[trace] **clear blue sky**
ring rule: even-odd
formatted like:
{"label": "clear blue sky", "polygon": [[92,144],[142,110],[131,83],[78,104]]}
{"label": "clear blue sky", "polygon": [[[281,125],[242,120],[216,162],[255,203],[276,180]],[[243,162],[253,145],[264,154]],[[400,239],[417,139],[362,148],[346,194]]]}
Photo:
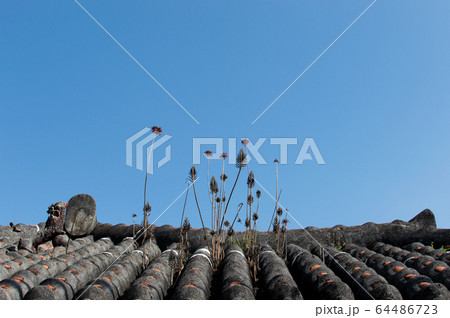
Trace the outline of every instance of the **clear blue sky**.
{"label": "clear blue sky", "polygon": [[[279,180],[282,190],[281,202],[303,226],[357,225],[367,222],[389,222],[395,219],[408,220],[425,208],[430,208],[435,214],[440,227],[450,228],[450,150],[449,146],[450,96],[450,36],[450,1],[379,0],[252,126],[252,121],[296,78],[371,4],[373,0],[231,1],[134,1],[78,0],[199,122],[198,126],[73,0],[13,1],[0,0],[0,225],[11,222],[33,224],[46,220],[46,208],[53,202],[66,200],[78,193],[89,193],[97,200],[99,222],[132,224],[131,214],[142,211],[144,172],[125,165],[125,140],[145,127],[161,126],[164,133],[171,135],[172,160],[149,177],[149,198],[153,209],[151,222],[186,188],[185,181],[192,162],[192,137],[250,138],[254,142],[261,137],[279,137],[314,138],[326,162],[324,166],[308,160],[302,165],[293,164],[301,145],[289,146],[289,163],[280,166]],[[266,141],[260,151],[269,164],[261,165],[251,162],[256,178],[273,196],[275,191],[275,169],[273,162],[280,149]],[[185,197],[181,197],[156,223],[178,226]],[[197,191],[205,214],[208,210],[206,183],[206,160],[198,166],[200,178]],[[260,213],[260,229],[267,228],[275,203],[263,192]],[[194,228],[201,225],[192,195],[186,212]],[[244,174],[231,205],[233,210],[246,197]],[[237,169],[231,165],[226,167],[229,177],[228,192]],[[221,162],[212,162],[211,173],[219,176]],[[291,221],[290,228],[300,227]],[[160,159],[162,151],[154,155]]]}

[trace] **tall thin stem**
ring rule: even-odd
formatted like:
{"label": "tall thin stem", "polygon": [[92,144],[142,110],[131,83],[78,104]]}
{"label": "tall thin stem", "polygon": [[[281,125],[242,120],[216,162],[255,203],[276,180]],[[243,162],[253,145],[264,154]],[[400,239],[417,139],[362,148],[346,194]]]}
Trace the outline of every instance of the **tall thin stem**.
{"label": "tall thin stem", "polygon": [[[186,193],[181,219],[180,227],[179,250],[180,255],[179,260],[179,268],[181,271],[182,265],[184,252],[186,241],[187,243],[187,229],[184,228],[183,224],[184,220],[185,210],[187,202],[190,185],[188,183],[188,189],[187,187]],[[184,238],[183,234],[184,231],[186,231],[185,236]]]}
{"label": "tall thin stem", "polygon": [[[229,227],[229,229],[233,229],[235,223],[239,215],[241,209],[243,205],[243,203],[240,203],[238,206],[237,212],[235,217],[232,223]],[[229,236],[227,232],[227,236],[225,240],[225,245],[227,241]]]}
{"label": "tall thin stem", "polygon": [[273,215],[271,221],[269,225],[269,228],[268,230],[269,232],[272,225],[273,219],[276,213],[278,206],[278,199],[279,201],[278,192],[278,162],[276,162],[276,190],[275,207]]}
{"label": "tall thin stem", "polygon": [[[247,199],[246,209],[246,220],[249,216],[248,214],[249,208],[249,203]],[[247,147],[245,144],[245,155],[247,159]],[[247,163],[247,175],[249,175],[249,166]],[[249,189],[247,186],[247,197],[248,199],[249,193]]]}
{"label": "tall thin stem", "polygon": [[220,201],[217,209],[218,209],[217,225],[217,228],[220,232],[221,228],[221,226],[219,229],[219,224],[222,214],[223,207],[223,203],[222,198],[224,197],[225,193],[225,183],[224,176],[225,160],[223,160],[221,179],[221,185],[220,189],[219,194]]}
{"label": "tall thin stem", "polygon": [[[273,223],[274,217],[276,214],[276,210],[274,210],[271,221],[271,223],[270,223],[268,231],[270,231],[270,229]],[[278,202],[280,198],[282,193],[282,189],[280,189],[280,191],[278,195]]]}
{"label": "tall thin stem", "polygon": [[150,159],[150,158],[152,155],[152,153],[154,142],[156,138],[156,134],[154,134],[152,142],[150,149],[149,155],[147,157],[147,162],[145,178],[144,189],[144,206],[143,204],[144,208],[147,202],[146,199],[147,188],[148,174]]}
{"label": "tall thin stem", "polygon": [[181,220],[180,229],[182,228],[184,219],[185,210],[187,202],[189,190],[190,186],[188,184],[188,187],[186,191],[186,194],[183,208]]}
{"label": "tall thin stem", "polygon": [[214,224],[213,226],[214,220],[213,214],[214,212],[214,205],[213,198],[214,196],[211,191],[210,184],[209,171],[209,167],[210,163],[209,156],[207,156],[207,181],[206,179],[207,185],[208,195],[212,209],[211,213],[211,217],[212,229],[214,229]]}
{"label": "tall thin stem", "polygon": [[240,175],[242,169],[242,165],[240,168],[239,166],[239,170],[235,181],[229,196],[225,208],[221,222],[220,227],[221,228],[222,228],[226,214],[230,200],[234,191],[236,185]]}

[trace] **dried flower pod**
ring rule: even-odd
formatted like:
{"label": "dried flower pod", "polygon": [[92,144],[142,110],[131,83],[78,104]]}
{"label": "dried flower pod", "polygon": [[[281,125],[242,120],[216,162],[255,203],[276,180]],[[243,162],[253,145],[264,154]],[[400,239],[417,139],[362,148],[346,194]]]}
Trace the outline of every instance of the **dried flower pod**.
{"label": "dried flower pod", "polygon": [[249,196],[248,194],[247,201],[248,206],[249,205],[253,204],[253,199],[254,201],[253,197],[254,196],[250,194]]}
{"label": "dried flower pod", "polygon": [[278,216],[282,216],[283,212],[282,208],[279,207],[276,212]]}
{"label": "dried flower pod", "polygon": [[197,179],[197,172],[195,166],[192,166],[189,172],[189,180],[193,182]]}
{"label": "dried flower pod", "polygon": [[221,173],[220,179],[223,181],[227,181],[225,180],[229,177],[224,173],[222,175]]}
{"label": "dried flower pod", "polygon": [[245,221],[245,226],[246,228],[250,227],[251,221],[250,222],[250,218],[247,217]]}
{"label": "dried flower pod", "polygon": [[250,141],[248,140],[250,139],[245,138],[241,140],[241,143],[245,146],[247,146]]}
{"label": "dried flower pod", "polygon": [[213,230],[211,230],[210,233],[211,236],[213,236],[217,233]]}
{"label": "dried flower pod", "polygon": [[279,163],[279,160],[278,159],[274,159],[274,163]]}
{"label": "dried flower pod", "polygon": [[258,219],[259,218],[258,213],[254,213],[252,218],[254,219],[252,220],[256,222]]}
{"label": "dried flower pod", "polygon": [[224,160],[228,157],[227,153],[222,153],[220,156],[220,158]]}
{"label": "dried flower pod", "polygon": [[256,191],[256,195],[258,199],[261,197],[261,191],[259,189]]}
{"label": "dried flower pod", "polygon": [[218,185],[214,176],[212,176],[210,183],[210,189],[212,193],[218,193],[219,190]]}
{"label": "dried flower pod", "polygon": [[227,227],[230,225],[228,220],[227,219],[224,223],[224,226]]}
{"label": "dried flower pod", "polygon": [[283,225],[286,226],[287,226],[288,222],[289,222],[288,219],[286,219],[286,218],[282,220]]}
{"label": "dried flower pod", "polygon": [[247,184],[250,189],[254,187],[255,183],[255,180],[253,171],[250,171],[248,175]]}
{"label": "dried flower pod", "polygon": [[143,210],[146,214],[147,213],[151,212],[151,207],[149,203],[150,202],[147,202],[144,207]]}
{"label": "dried flower pod", "polygon": [[222,198],[223,203],[224,202],[226,201],[226,197],[224,195]]}
{"label": "dried flower pod", "polygon": [[216,197],[215,201],[217,202],[215,203],[220,203],[221,202],[221,198],[220,197]]}
{"label": "dried flower pod", "polygon": [[240,169],[246,166],[247,164],[247,160],[246,155],[243,149],[240,149],[240,150],[237,156],[236,161],[236,167]]}
{"label": "dried flower pod", "polygon": [[212,151],[208,150],[204,152],[205,156],[208,157],[212,157],[213,153]]}
{"label": "dried flower pod", "polygon": [[229,235],[227,236],[232,236],[234,233],[234,229],[232,228],[230,228],[227,233]]}
{"label": "dried flower pod", "polygon": [[161,134],[162,132],[162,128],[157,126],[153,126],[152,128],[152,132],[156,134],[157,135]]}
{"label": "dried flower pod", "polygon": [[189,219],[187,218],[185,218],[183,225],[183,230],[188,231],[191,229],[191,225]]}

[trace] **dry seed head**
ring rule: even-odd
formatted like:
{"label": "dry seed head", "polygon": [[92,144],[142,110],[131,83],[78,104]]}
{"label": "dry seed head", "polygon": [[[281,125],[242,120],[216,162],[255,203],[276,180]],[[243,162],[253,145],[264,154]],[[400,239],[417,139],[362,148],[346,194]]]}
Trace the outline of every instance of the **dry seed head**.
{"label": "dry seed head", "polygon": [[250,139],[245,138],[241,140],[241,143],[245,146],[247,146],[250,141],[248,140]]}
{"label": "dry seed head", "polygon": [[224,203],[226,199],[225,195],[223,198],[222,196],[222,200]]}
{"label": "dry seed head", "polygon": [[259,189],[256,191],[256,195],[258,199],[261,197],[261,191]]}
{"label": "dry seed head", "polygon": [[218,197],[215,199],[216,203],[220,203],[221,202],[221,198],[219,197]]}
{"label": "dry seed head", "polygon": [[224,226],[227,227],[230,225],[228,220],[227,219],[224,223]]}
{"label": "dry seed head", "polygon": [[234,233],[234,229],[232,228],[230,228],[227,233],[229,235],[227,236],[232,236]]}
{"label": "dry seed head", "polygon": [[253,199],[254,201],[253,196],[254,195],[249,194],[251,195],[248,195],[247,199],[247,203],[248,205],[252,205],[253,203]]}
{"label": "dry seed head", "polygon": [[190,222],[188,218],[185,218],[183,225],[183,230],[185,231],[189,231],[191,228]]}
{"label": "dry seed head", "polygon": [[245,226],[246,228],[250,227],[250,223],[251,225],[250,221],[251,222],[249,217],[247,217],[245,222]]}
{"label": "dry seed head", "polygon": [[240,150],[237,156],[236,161],[236,167],[238,168],[242,168],[246,166],[247,164],[247,160],[246,155],[243,149],[240,149]]}
{"label": "dry seed head", "polygon": [[214,176],[212,176],[210,183],[210,189],[212,193],[218,193],[219,189],[218,190],[218,185]]}
{"label": "dry seed head", "polygon": [[257,221],[259,217],[257,213],[254,213],[252,218],[254,219],[252,220],[256,222]]}
{"label": "dry seed head", "polygon": [[278,216],[282,216],[283,212],[281,208],[278,208],[276,212]]}
{"label": "dry seed head", "polygon": [[254,175],[253,171],[250,171],[249,176],[248,174],[247,184],[250,189],[253,188],[253,187],[255,183]]}
{"label": "dry seed head", "polygon": [[210,157],[212,157],[213,153],[212,151],[208,150],[204,152],[205,156],[209,158]]}
{"label": "dry seed head", "polygon": [[221,174],[220,178],[224,183],[228,177],[227,176],[224,172],[223,174]]}
{"label": "dry seed head", "polygon": [[224,160],[228,157],[227,153],[222,153],[220,156],[220,158]]}
{"label": "dry seed head", "polygon": [[153,126],[152,129],[153,133],[157,134],[155,135],[160,135],[162,132],[162,128],[157,126]]}
{"label": "dry seed head", "polygon": [[147,213],[151,212],[151,207],[149,203],[150,202],[147,202],[144,207],[143,210],[146,214]]}
{"label": "dry seed head", "polygon": [[195,166],[192,166],[189,172],[189,180],[193,182],[197,179],[197,172]]}

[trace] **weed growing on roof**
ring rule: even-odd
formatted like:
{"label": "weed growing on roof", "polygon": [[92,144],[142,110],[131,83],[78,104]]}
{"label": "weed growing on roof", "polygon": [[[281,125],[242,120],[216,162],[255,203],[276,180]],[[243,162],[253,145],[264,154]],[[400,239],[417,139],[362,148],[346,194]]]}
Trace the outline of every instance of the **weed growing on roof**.
{"label": "weed growing on roof", "polygon": [[430,246],[435,249],[440,250],[446,253],[449,251],[450,251],[450,248],[445,248],[443,245],[440,247],[439,248],[435,247],[435,243],[433,242],[431,242]]}
{"label": "weed growing on roof", "polygon": [[224,225],[227,229],[226,234],[227,234],[224,245],[225,246],[229,238],[230,239],[231,238],[232,245],[233,244],[235,244],[241,247],[242,250],[244,250],[243,244],[241,243],[234,230],[234,225],[239,218],[239,222],[240,221],[239,216],[240,211],[243,206],[242,202],[238,205],[236,214],[233,221],[230,226],[230,222],[225,220]]}
{"label": "weed growing on roof", "polygon": [[133,222],[133,237],[134,239],[136,234],[135,231],[136,219],[137,215],[138,214],[134,213],[132,214]]}
{"label": "weed growing on roof", "polygon": [[147,200],[147,191],[148,173],[150,161],[150,158],[152,155],[153,148],[156,137],[162,133],[162,131],[161,127],[155,126],[152,127],[153,137],[148,157],[147,156],[147,161],[145,177],[144,188],[144,204],[143,208],[144,220],[143,224],[144,226],[144,230],[143,241],[144,243],[147,237],[148,218],[150,214],[151,208],[149,203]]}
{"label": "weed growing on roof", "polygon": [[[240,206],[232,225],[226,219],[229,204],[242,170],[246,165],[246,156],[242,148],[236,159],[236,166],[239,170],[228,198],[225,189],[225,184],[228,177],[225,173],[225,160],[228,156],[224,153],[219,157],[223,160],[222,165],[222,172],[220,176],[220,186],[214,175],[209,180],[209,159],[212,155],[212,151],[206,151],[205,155],[208,159],[207,178],[208,176],[208,193],[211,209],[211,231],[210,229],[211,243],[208,238],[204,218],[198,200],[195,183],[198,177],[196,167],[192,166],[189,172],[189,181],[193,187],[195,200],[200,219],[202,224],[203,234],[213,261],[215,270],[224,256],[225,245],[230,233],[234,233],[233,226],[238,216],[240,210]],[[227,231],[224,234],[224,225]]]}
{"label": "weed growing on roof", "polygon": [[[149,229],[149,217],[151,212],[151,208],[150,204],[147,200],[147,191],[148,173],[150,161],[150,158],[152,155],[153,148],[156,137],[162,133],[162,127],[152,126],[153,137],[148,157],[147,156],[147,161],[145,177],[144,188],[144,197],[143,216],[144,220],[143,221],[143,228],[144,232],[143,235],[142,244],[145,244],[148,236],[149,240],[149,248],[151,252],[151,249],[152,240],[153,236],[152,229]],[[145,257],[143,260],[143,267],[144,269],[150,260],[150,258],[146,261]],[[144,245],[144,255],[146,251],[146,247]]]}
{"label": "weed growing on roof", "polygon": [[278,191],[278,165],[279,161],[278,159],[274,159],[276,173],[275,178],[276,176],[276,183],[275,202],[275,206],[274,210],[271,220],[268,230],[269,232],[273,223],[274,218],[276,214],[276,212],[278,208],[278,204],[279,198],[281,194],[281,190],[279,194]]}
{"label": "weed growing on roof", "polygon": [[281,231],[283,235],[282,250],[282,254],[285,255],[285,262],[287,259],[287,226],[289,222],[288,218],[287,220],[288,209],[286,209],[285,217],[282,221],[282,226]]}
{"label": "weed growing on roof", "polygon": [[[247,159],[249,139],[242,139],[243,147],[236,156],[236,166],[238,170],[228,194],[226,186],[229,178],[225,170],[225,159],[229,156],[225,153],[219,156],[222,160],[222,169],[219,179],[215,175],[210,176],[210,159],[214,156],[210,150],[203,152],[207,160],[207,184],[208,196],[210,204],[209,208],[211,217],[211,228],[209,232],[206,227],[204,209],[200,208],[195,182],[198,178],[197,167],[191,166],[188,180],[193,188],[194,196],[203,231],[203,237],[206,243],[213,262],[213,268],[215,272],[224,257],[228,240],[240,246],[243,251],[249,265],[251,276],[254,282],[258,281],[259,263],[258,224],[260,208],[261,191],[255,189],[256,180],[254,172],[250,169]],[[283,217],[283,210],[278,204],[281,193],[278,188],[278,160],[275,159],[276,192],[275,207],[269,227],[273,226],[276,237],[276,249],[278,254],[286,254],[287,244],[287,214]],[[246,187],[246,202],[238,205],[233,220],[227,219],[230,203],[245,166],[247,168]],[[243,224],[245,228],[243,235],[238,237],[234,228],[236,221]],[[187,239],[183,238],[186,232],[183,225],[180,229],[180,247],[187,243]],[[245,203],[245,219],[242,215],[242,222],[239,214]],[[182,216],[183,218],[188,195],[186,195]]]}
{"label": "weed growing on roof", "polygon": [[276,252],[279,253],[280,253],[280,235],[281,223],[281,219],[283,212],[282,208],[280,206],[276,211],[275,219],[273,223],[273,231],[276,235]]}
{"label": "weed growing on roof", "polygon": [[[179,244],[178,249],[180,254],[178,268],[178,274],[180,274],[184,266],[184,259],[187,259],[189,252],[189,247],[188,234],[191,228],[191,226],[188,218],[186,217],[185,219],[185,211],[188,197],[189,193],[190,185],[188,185],[187,189],[181,217]],[[189,182],[189,180],[186,181]]]}
{"label": "weed growing on roof", "polygon": [[[261,192],[260,190],[257,190],[256,194],[258,202],[256,211],[254,212],[252,211],[254,202],[253,189],[255,185],[255,179],[254,172],[250,170],[248,163],[247,165],[247,197],[245,225],[244,240],[244,246],[241,247],[245,254],[250,268],[252,279],[256,282],[259,263],[259,247],[257,244],[257,222],[259,218],[258,212],[260,200]],[[246,149],[245,154],[247,157],[247,146],[249,142],[249,139],[243,139],[242,142]]]}
{"label": "weed growing on roof", "polygon": [[188,239],[188,235],[191,228],[190,222],[187,216],[184,220],[180,229],[180,240],[178,249],[180,254],[179,258],[178,271],[178,275],[180,275],[182,270],[184,266],[184,260],[188,258],[189,256],[189,249],[190,245]]}
{"label": "weed growing on roof", "polygon": [[[143,225],[144,231],[142,244],[146,244],[145,243],[148,236],[149,240],[149,253],[151,250],[151,246],[153,235],[152,231],[152,227],[149,224],[148,220],[151,213],[151,207],[149,203],[147,202],[144,207],[144,220]],[[145,257],[143,260],[143,268],[145,268],[148,263],[147,264]],[[144,245],[144,249],[143,251],[145,255],[146,250],[146,246]]]}

